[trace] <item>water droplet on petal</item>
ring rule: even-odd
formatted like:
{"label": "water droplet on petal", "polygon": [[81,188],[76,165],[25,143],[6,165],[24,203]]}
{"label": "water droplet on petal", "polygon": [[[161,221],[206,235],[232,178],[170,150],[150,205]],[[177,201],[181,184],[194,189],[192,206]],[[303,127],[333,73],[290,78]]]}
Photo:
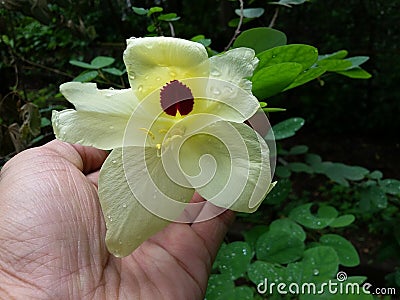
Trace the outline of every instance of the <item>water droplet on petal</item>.
{"label": "water droplet on petal", "polygon": [[116,160],[112,160],[112,163],[115,164],[116,162]]}
{"label": "water droplet on petal", "polygon": [[219,70],[215,69],[214,69],[212,70],[211,70],[210,74],[212,75],[210,76],[217,77],[221,76],[221,72]]}
{"label": "water droplet on petal", "polygon": [[125,208],[128,206],[125,204],[123,204],[122,207]]}
{"label": "water droplet on petal", "polygon": [[317,276],[318,274],[319,276],[319,270],[318,269],[314,269],[313,271],[313,275]]}
{"label": "water droplet on petal", "polygon": [[215,95],[220,95],[221,93],[221,91],[216,87],[211,87],[211,92]]}
{"label": "water droplet on petal", "polygon": [[110,130],[113,130],[114,128],[113,124],[112,126],[111,124],[109,127]]}
{"label": "water droplet on petal", "polygon": [[137,89],[138,92],[141,92],[143,90],[143,86],[141,85],[139,85]]}

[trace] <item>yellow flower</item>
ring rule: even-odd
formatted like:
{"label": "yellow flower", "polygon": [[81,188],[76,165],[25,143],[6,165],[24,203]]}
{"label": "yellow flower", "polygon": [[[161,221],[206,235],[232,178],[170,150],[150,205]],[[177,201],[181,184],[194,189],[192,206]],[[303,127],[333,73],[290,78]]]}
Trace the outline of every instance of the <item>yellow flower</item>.
{"label": "yellow flower", "polygon": [[246,78],[251,77],[258,61],[252,49],[244,48],[233,49],[223,54],[209,58],[204,47],[200,44],[176,38],[162,37],[128,39],[124,57],[131,88],[123,90],[98,90],[95,84],[71,82],[61,85],[60,91],[76,108],[53,113],[52,121],[56,137],[61,140],[104,149],[113,149],[101,169],[99,179],[99,197],[107,228],[106,243],[110,252],[117,256],[127,256],[144,241],[173,221],[194,222],[187,217],[191,199],[195,191],[216,206],[244,212],[254,212],[272,187],[268,146],[261,136],[244,123],[258,111],[259,103],[251,92],[251,82]]}

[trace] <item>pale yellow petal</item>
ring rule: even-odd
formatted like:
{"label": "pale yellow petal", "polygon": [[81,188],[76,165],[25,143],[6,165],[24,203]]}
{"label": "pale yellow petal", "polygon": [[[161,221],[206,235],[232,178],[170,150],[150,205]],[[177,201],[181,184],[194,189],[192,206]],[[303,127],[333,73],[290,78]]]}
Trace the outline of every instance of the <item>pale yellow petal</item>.
{"label": "pale yellow petal", "polygon": [[254,71],[257,66],[259,60],[255,57],[255,53],[253,49],[243,47],[230,50],[222,54],[214,56],[210,58],[210,77],[230,82],[251,93],[251,82],[248,78],[252,76]]}
{"label": "pale yellow petal", "polygon": [[99,197],[107,228],[106,239],[106,244],[109,251],[114,255],[118,257],[126,256],[136,249],[140,244],[151,236],[156,233],[169,224],[169,222],[152,214],[141,205],[134,196],[128,184],[126,179],[122,161],[122,149],[119,148],[112,151],[105,162],[101,170],[99,177]]}
{"label": "pale yellow petal", "polygon": [[198,43],[176,38],[168,37],[147,37],[143,38],[133,38],[127,40],[127,48],[124,53],[124,60],[127,70],[130,83],[133,90],[139,99],[142,99],[155,90],[175,79],[181,80],[186,78],[199,77],[208,77],[209,71],[209,64],[207,52],[203,45]]}
{"label": "pale yellow petal", "polygon": [[200,195],[217,206],[223,207],[242,212],[252,212],[256,210],[270,189],[271,181],[271,173],[268,148],[264,140],[247,125],[227,122],[219,121],[194,133],[180,144],[179,160],[180,165],[188,180]]}
{"label": "pale yellow petal", "polygon": [[124,89],[120,90],[112,89],[97,89],[97,85],[94,83],[67,82],[60,86],[60,91],[68,101],[72,103],[77,111],[91,111],[100,113],[104,113],[112,115],[130,115],[134,108],[138,104],[138,100],[131,89]]}
{"label": "pale yellow petal", "polygon": [[106,242],[108,250],[116,256],[121,257],[128,255],[147,239],[167,226],[172,220],[177,219],[185,208],[185,203],[169,200],[170,196],[179,201],[188,202],[194,193],[193,189],[182,188],[178,187],[166,177],[162,167],[161,160],[157,155],[156,150],[137,147],[122,148],[113,150],[102,167],[99,178],[99,197],[107,227]]}
{"label": "pale yellow petal", "polygon": [[71,143],[76,143],[87,146],[92,146],[101,149],[111,149],[122,146],[124,133],[125,128],[129,119],[129,115],[115,115],[90,111],[76,111],[72,109],[68,109],[60,112],[54,111],[52,113],[52,123],[54,132],[57,139]]}

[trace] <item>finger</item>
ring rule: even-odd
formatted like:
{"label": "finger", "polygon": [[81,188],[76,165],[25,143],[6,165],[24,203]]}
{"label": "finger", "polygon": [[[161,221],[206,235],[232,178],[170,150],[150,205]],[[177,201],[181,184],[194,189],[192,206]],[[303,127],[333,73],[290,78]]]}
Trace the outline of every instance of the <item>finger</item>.
{"label": "finger", "polygon": [[87,174],[86,177],[92,184],[98,188],[98,180],[99,174],[99,170],[92,173]]}
{"label": "finger", "polygon": [[57,154],[70,162],[74,165],[85,174],[87,174],[99,170],[102,164],[108,155],[106,151],[97,149],[92,147],[83,146],[75,144],[69,144],[58,140],[54,140],[41,147],[44,149],[49,150]]}
{"label": "finger", "polygon": [[[228,210],[213,218],[203,222],[197,222],[191,225],[191,227],[196,234],[203,240],[205,245],[209,252],[212,260],[214,260],[221,244],[230,226],[234,222],[235,216],[235,212]],[[221,208],[215,207],[212,203],[208,203],[207,208],[209,211],[211,206],[214,206],[217,211]]]}

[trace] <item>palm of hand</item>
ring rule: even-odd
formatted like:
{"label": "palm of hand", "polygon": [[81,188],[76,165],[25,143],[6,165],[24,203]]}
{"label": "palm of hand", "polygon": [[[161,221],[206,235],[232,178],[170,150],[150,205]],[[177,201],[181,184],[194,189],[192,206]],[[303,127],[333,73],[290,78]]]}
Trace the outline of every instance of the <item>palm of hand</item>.
{"label": "palm of hand", "polygon": [[201,299],[204,295],[212,262],[233,215],[228,211],[216,218],[206,222],[191,225],[185,224],[172,224],[144,243],[131,255],[122,259],[115,258],[107,252],[104,241],[105,227],[97,196],[96,183],[99,169],[107,154],[101,151],[54,141],[44,146],[26,151],[15,157],[3,168],[0,179],[0,280],[0,297],[30,298],[75,299],[127,298],[132,299]]}

